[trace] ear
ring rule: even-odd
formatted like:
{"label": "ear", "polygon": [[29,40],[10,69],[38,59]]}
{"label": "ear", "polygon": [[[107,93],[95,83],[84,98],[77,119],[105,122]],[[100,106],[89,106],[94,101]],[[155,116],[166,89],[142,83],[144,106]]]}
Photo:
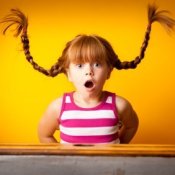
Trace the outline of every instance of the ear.
{"label": "ear", "polygon": [[112,71],[113,69],[113,67],[109,69],[108,72],[107,79],[109,79]]}
{"label": "ear", "polygon": [[70,69],[66,69],[66,74],[69,81],[72,82],[71,74],[69,70]]}

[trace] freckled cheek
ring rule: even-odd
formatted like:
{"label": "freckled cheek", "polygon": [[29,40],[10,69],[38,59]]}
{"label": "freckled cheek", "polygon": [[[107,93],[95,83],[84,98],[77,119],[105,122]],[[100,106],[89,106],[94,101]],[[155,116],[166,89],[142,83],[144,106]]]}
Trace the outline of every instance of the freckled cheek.
{"label": "freckled cheek", "polygon": [[105,71],[100,71],[98,72],[98,76],[102,79],[106,79],[107,77],[107,70]]}
{"label": "freckled cheek", "polygon": [[70,69],[70,73],[73,77],[77,76],[78,72],[74,69]]}
{"label": "freckled cheek", "polygon": [[82,77],[81,73],[79,72],[72,72],[72,75],[71,73],[73,81],[76,83],[77,83],[81,82],[83,78]]}
{"label": "freckled cheek", "polygon": [[104,76],[101,78],[101,82],[102,84],[105,83],[106,79],[107,80],[106,76]]}

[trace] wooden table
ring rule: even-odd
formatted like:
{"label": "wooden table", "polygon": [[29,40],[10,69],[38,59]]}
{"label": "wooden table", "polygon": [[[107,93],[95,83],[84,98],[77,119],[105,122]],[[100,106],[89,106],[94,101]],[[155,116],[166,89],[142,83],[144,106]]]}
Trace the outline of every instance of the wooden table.
{"label": "wooden table", "polygon": [[50,144],[0,144],[0,175],[68,175],[175,175],[175,145],[142,145],[132,144],[126,145],[122,144],[118,145],[95,145],[97,146],[89,145],[72,145]]}

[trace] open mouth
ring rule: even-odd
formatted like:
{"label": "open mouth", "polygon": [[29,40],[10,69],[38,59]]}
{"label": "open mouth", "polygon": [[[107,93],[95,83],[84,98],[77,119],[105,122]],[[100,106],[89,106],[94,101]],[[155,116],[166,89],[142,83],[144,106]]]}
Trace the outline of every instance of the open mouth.
{"label": "open mouth", "polygon": [[89,80],[85,82],[84,86],[87,88],[92,88],[94,85],[95,84],[91,81]]}

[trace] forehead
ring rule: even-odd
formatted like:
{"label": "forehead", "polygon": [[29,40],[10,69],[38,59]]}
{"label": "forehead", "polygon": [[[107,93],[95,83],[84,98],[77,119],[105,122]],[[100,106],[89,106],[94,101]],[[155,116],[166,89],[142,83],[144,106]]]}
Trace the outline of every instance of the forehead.
{"label": "forehead", "polygon": [[79,40],[73,43],[70,47],[68,51],[68,58],[70,62],[77,63],[95,62],[106,62],[107,56],[105,48],[102,43],[95,38],[91,37],[92,38],[87,38]]}

